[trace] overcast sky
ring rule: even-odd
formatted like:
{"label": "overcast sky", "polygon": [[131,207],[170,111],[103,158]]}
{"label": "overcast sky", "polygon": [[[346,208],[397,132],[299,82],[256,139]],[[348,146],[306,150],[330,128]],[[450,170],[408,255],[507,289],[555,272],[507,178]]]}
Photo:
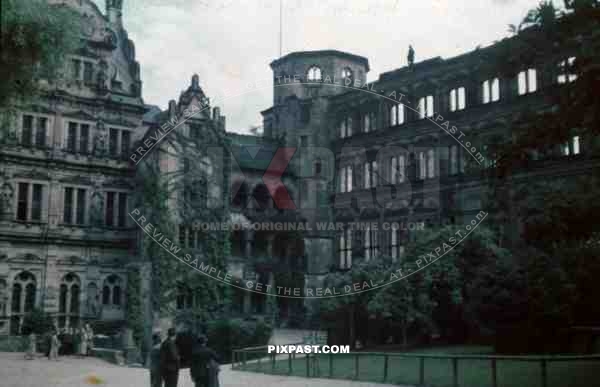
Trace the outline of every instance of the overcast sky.
{"label": "overcast sky", "polygon": [[[199,74],[201,86],[214,105],[220,106],[227,119],[227,130],[243,133],[252,125],[263,123],[259,112],[271,106],[272,96],[270,62],[279,56],[279,0],[124,0],[124,23],[131,39],[135,42],[137,58],[141,65],[144,101],[165,108],[170,99],[176,99],[189,84],[192,73]],[[336,49],[368,57],[370,64],[369,81],[376,80],[379,74],[406,65],[407,46],[412,43],[418,61],[437,56],[447,58],[472,50],[479,45],[485,46],[508,35],[507,25],[521,21],[528,9],[536,7],[540,0],[283,0],[283,54],[305,50]],[[261,88],[250,92],[249,85],[258,81]],[[105,0],[95,0],[104,13]],[[557,6],[563,3],[555,0]]]}

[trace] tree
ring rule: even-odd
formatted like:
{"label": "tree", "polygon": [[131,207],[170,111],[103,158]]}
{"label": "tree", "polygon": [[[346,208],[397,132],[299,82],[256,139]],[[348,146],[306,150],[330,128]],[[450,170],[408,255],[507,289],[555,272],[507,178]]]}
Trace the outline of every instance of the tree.
{"label": "tree", "polygon": [[[490,65],[510,76],[520,67],[535,64],[536,57],[550,59],[542,71],[555,75],[557,70],[572,77],[559,87],[548,88],[544,91],[549,107],[542,110],[530,110],[518,115],[503,130],[505,137],[493,145],[497,156],[497,167],[489,170],[490,206],[494,206],[498,222],[517,232],[510,238],[515,256],[522,270],[523,290],[525,307],[521,320],[548,334],[556,334],[557,330],[582,321],[597,323],[600,319],[586,299],[586,295],[600,290],[590,273],[598,274],[598,265],[590,265],[589,257],[599,255],[600,226],[593,221],[600,213],[600,208],[596,199],[600,194],[597,167],[592,166],[598,154],[598,137],[600,129],[600,7],[597,1],[565,1],[565,10],[556,19],[550,16],[549,5],[545,2],[529,14],[530,27],[520,31],[515,38],[503,41],[503,48],[496,58],[491,58]],[[551,181],[530,178],[535,171],[546,165],[551,168],[560,160],[565,163],[565,149],[569,149],[568,155],[572,164],[585,166],[572,169],[572,174],[553,177]],[[572,143],[576,137],[583,150],[580,154],[574,154]],[[557,57],[556,53],[567,53],[572,60]]]}
{"label": "tree", "polygon": [[59,77],[67,54],[75,51],[79,44],[80,22],[78,15],[69,7],[62,5],[52,5],[44,0],[2,0],[2,10],[0,18],[1,33],[0,68],[2,72],[2,82],[0,86],[0,106],[5,107],[12,102],[26,100],[36,95],[39,91],[38,80],[43,79],[52,81]]}

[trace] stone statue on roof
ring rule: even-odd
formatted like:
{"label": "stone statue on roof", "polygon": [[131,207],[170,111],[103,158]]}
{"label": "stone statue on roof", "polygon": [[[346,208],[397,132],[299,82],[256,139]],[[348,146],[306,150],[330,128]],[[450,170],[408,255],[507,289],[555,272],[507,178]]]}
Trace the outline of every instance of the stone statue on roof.
{"label": "stone statue on roof", "polygon": [[413,45],[409,45],[409,49],[407,57],[408,65],[408,66],[412,68],[414,64],[415,54],[415,52],[412,46]]}

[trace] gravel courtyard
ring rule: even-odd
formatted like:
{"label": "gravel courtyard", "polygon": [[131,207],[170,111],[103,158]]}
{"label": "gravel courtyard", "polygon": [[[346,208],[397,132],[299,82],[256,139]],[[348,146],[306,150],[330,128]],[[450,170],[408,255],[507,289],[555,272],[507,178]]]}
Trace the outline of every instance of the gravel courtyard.
{"label": "gravel courtyard", "polygon": [[[0,386],[7,387],[68,387],[93,386],[124,387],[149,386],[149,377],[147,369],[137,368],[120,367],[95,358],[83,359],[72,357],[63,357],[58,361],[50,361],[42,356],[32,360],[24,360],[22,353],[0,353]],[[316,379],[309,379],[294,377],[286,377],[236,371],[232,371],[229,366],[222,366],[221,377],[221,387],[250,387],[357,387],[377,386],[384,387],[388,385],[340,380]],[[179,386],[184,387],[193,387],[188,369],[181,371]]]}

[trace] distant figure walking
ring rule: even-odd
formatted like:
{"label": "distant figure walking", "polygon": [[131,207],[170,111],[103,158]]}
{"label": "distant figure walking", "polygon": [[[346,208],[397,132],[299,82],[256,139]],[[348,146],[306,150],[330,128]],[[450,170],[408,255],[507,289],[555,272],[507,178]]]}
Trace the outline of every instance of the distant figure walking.
{"label": "distant figure walking", "polygon": [[52,360],[58,360],[58,356],[60,345],[60,341],[56,332],[53,332],[51,338],[50,346],[49,359]]}
{"label": "distant figure walking", "polygon": [[25,359],[30,360],[34,359],[36,351],[36,335],[32,332],[31,332],[28,337],[28,345],[27,350],[25,355]]}
{"label": "distant figure walking", "polygon": [[159,333],[155,333],[152,337],[153,345],[149,355],[149,360],[150,382],[151,387],[162,387],[163,383],[161,372],[161,338]]}
{"label": "distant figure walking", "polygon": [[199,335],[192,351],[192,355],[190,373],[196,387],[218,387],[219,385],[218,375],[220,370],[219,363],[219,358],[215,351],[208,347],[207,346],[207,340],[205,336]]}
{"label": "distant figure walking", "polygon": [[174,328],[170,328],[168,331],[168,338],[161,344],[160,353],[161,375],[163,379],[165,387],[176,387],[178,382],[178,378],[180,366],[180,358],[175,340],[176,338],[176,332]]}
{"label": "distant figure walking", "polygon": [[86,342],[86,350],[85,355],[88,356],[91,354],[93,343],[94,334],[92,329],[89,324],[86,324],[84,330]]}
{"label": "distant figure walking", "polygon": [[88,349],[88,342],[87,335],[85,329],[84,330],[83,328],[79,330],[80,344],[78,353],[80,357],[83,357],[87,355]]}

